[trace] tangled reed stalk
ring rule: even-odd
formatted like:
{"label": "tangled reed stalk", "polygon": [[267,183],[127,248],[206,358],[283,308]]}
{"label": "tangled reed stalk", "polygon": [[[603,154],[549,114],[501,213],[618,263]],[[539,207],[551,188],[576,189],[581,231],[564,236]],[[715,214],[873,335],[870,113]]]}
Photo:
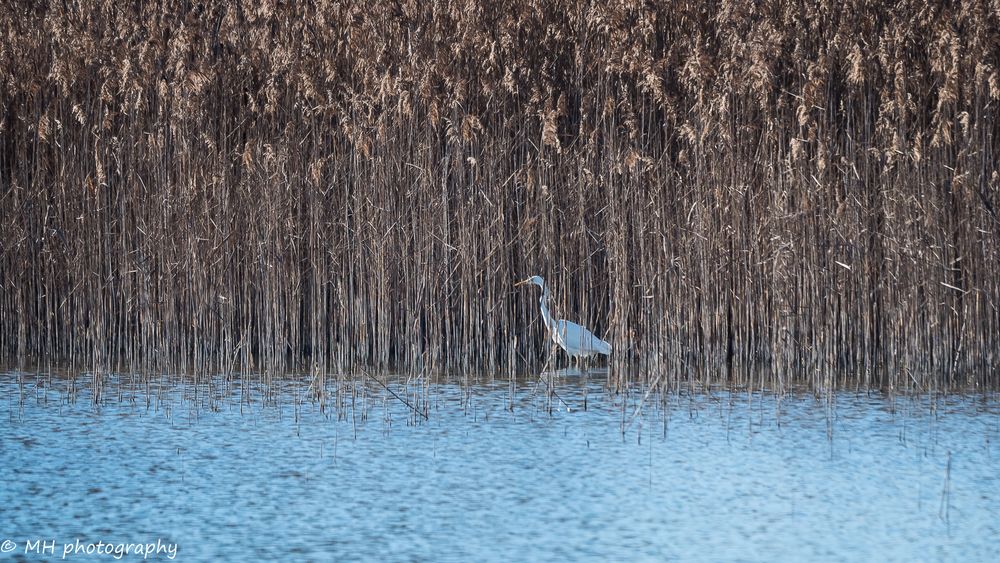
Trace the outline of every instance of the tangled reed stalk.
{"label": "tangled reed stalk", "polygon": [[543,274],[553,287],[556,314],[585,324],[611,340],[626,377],[747,383],[803,381],[928,389],[957,384],[996,385],[1000,351],[998,180],[1000,5],[994,0],[959,1],[571,2],[143,2],[81,0],[65,2],[5,2],[0,17],[0,358],[40,358],[107,369],[206,371],[375,368],[499,370],[546,355],[534,293],[514,291],[511,283],[530,274]]}

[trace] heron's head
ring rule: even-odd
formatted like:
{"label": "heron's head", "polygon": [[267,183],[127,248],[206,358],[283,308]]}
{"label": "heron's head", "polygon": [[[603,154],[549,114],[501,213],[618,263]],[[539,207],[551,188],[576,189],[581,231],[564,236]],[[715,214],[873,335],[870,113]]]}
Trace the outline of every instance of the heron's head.
{"label": "heron's head", "polygon": [[532,276],[522,281],[516,283],[515,286],[518,286],[528,284],[534,284],[540,287],[540,288],[544,288],[544,281],[542,277],[535,275],[537,276]]}

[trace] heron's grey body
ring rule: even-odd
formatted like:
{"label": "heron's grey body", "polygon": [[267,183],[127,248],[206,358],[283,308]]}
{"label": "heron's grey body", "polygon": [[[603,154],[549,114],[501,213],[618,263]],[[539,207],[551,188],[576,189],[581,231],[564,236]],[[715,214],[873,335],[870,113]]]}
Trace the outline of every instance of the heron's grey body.
{"label": "heron's grey body", "polygon": [[585,327],[566,320],[557,320],[555,324],[555,329],[551,331],[552,339],[566,351],[572,357],[588,357],[596,354],[611,355],[611,344],[597,337]]}
{"label": "heron's grey body", "polygon": [[564,320],[557,320],[552,317],[547,307],[548,289],[543,279],[539,276],[533,276],[520,284],[531,283],[539,286],[542,290],[540,301],[540,308],[543,319],[553,341],[565,350],[568,355],[579,360],[597,354],[610,355],[612,349],[609,343],[597,337],[590,331],[579,324]]}

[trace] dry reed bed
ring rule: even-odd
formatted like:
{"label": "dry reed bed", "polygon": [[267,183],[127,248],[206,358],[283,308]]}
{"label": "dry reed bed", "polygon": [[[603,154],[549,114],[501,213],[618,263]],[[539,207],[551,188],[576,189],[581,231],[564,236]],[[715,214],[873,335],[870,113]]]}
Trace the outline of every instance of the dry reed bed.
{"label": "dry reed bed", "polygon": [[701,381],[850,383],[923,389],[998,382],[998,135],[1000,6],[995,2],[790,2],[460,2],[130,3],[85,1],[3,4],[0,16],[0,358],[36,357],[105,369],[222,371],[351,370],[352,366],[508,370],[545,355],[534,292],[513,290],[511,282],[537,272],[552,283],[557,314],[582,322],[611,339],[627,377]]}

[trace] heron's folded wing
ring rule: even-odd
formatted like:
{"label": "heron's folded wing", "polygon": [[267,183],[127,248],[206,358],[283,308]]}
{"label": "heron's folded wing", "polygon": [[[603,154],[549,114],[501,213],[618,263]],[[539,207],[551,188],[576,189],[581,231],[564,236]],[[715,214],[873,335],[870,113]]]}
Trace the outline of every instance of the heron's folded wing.
{"label": "heron's folded wing", "polygon": [[603,354],[611,354],[611,345],[595,336],[592,332],[580,325],[569,321],[561,320],[557,324],[557,328],[567,347],[587,352],[591,352]]}

